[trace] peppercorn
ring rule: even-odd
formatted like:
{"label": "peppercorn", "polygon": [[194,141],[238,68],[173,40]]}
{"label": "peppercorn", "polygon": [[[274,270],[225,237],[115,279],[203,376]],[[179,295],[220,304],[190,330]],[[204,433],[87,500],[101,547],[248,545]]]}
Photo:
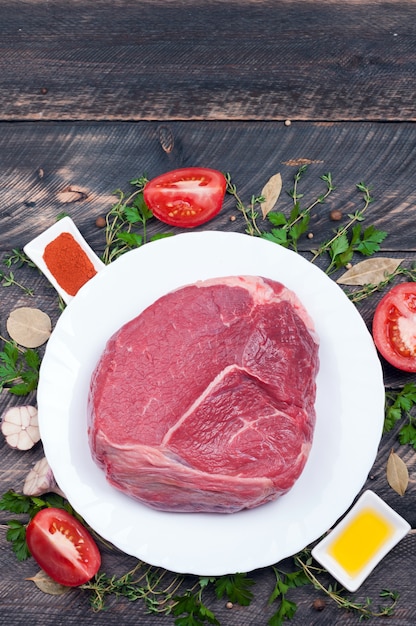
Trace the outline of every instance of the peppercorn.
{"label": "peppercorn", "polygon": [[96,218],[95,225],[99,228],[104,228],[106,225],[106,221],[105,217],[101,216],[100,216]]}
{"label": "peppercorn", "polygon": [[336,209],[335,209],[330,212],[330,219],[333,221],[339,221],[341,220],[343,216],[341,211]]}
{"label": "peppercorn", "polygon": [[325,600],[321,598],[318,598],[314,600],[312,605],[313,609],[320,612],[320,611],[324,610],[324,609],[326,605]]}

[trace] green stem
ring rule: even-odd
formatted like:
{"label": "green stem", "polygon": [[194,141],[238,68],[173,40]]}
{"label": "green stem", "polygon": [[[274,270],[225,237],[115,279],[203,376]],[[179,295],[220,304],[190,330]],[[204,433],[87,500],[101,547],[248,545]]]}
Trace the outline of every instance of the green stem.
{"label": "green stem", "polygon": [[[369,192],[370,190],[362,183],[358,183],[357,188],[364,193],[364,207],[359,211],[352,215],[349,221],[345,226],[338,230],[334,236],[317,250],[311,260],[313,264],[317,258],[327,251],[329,251],[333,243],[340,237],[347,233],[353,224],[358,221],[362,221],[363,215],[370,204],[373,200]],[[329,273],[335,264],[333,260],[332,260],[325,273]]]}

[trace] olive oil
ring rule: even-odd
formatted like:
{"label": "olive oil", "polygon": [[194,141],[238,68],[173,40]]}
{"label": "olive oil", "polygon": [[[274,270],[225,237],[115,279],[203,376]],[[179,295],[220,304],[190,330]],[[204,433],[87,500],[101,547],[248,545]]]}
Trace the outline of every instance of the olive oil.
{"label": "olive oil", "polygon": [[351,520],[340,535],[328,546],[328,552],[350,576],[356,576],[378,552],[383,545],[391,538],[394,532],[394,528],[389,521],[373,508],[368,507],[358,512]]}
{"label": "olive oil", "polygon": [[387,554],[410,530],[410,524],[404,519],[371,490],[367,490],[360,497],[351,509],[333,530],[328,533],[312,550],[312,556],[349,591],[355,592],[374,568]]}

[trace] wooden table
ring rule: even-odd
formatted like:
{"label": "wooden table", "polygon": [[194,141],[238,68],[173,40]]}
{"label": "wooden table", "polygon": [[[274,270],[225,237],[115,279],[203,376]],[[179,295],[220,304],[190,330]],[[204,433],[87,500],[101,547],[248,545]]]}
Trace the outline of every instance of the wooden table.
{"label": "wooden table", "polygon": [[[4,0],[0,10],[0,146],[0,251],[2,259],[51,225],[62,211],[70,215],[97,254],[104,250],[104,233],[94,222],[111,208],[116,187],[129,191],[129,180],[146,173],[149,178],[175,167],[199,165],[230,172],[242,198],[248,203],[273,173],[281,172],[285,191],[290,189],[299,166],[308,165],[301,183],[306,202],[322,193],[321,175],[331,172],[336,189],[327,202],[318,208],[311,223],[315,243],[327,240],[336,225],[328,218],[331,209],[340,209],[344,216],[357,209],[361,200],[355,185],[362,181],[371,186],[374,198],[365,221],[389,233],[379,254],[404,259],[404,266],[411,267],[415,252],[416,160],[415,89],[416,63],[415,4],[406,1],[262,0],[204,2],[163,0],[34,1]],[[105,611],[92,613],[88,593],[77,588],[59,597],[44,594],[28,579],[39,570],[33,559],[18,563],[5,537],[10,513],[1,512],[0,623],[9,625],[102,624],[175,624],[173,615],[149,615],[143,602],[110,597]],[[382,438],[377,459],[363,488],[372,488],[415,527],[414,450],[409,446],[399,446],[396,430]],[[353,597],[363,603],[369,596],[377,609],[381,589],[397,590],[401,596],[391,624],[407,626],[415,624],[414,573],[416,566],[415,534],[410,533],[384,560]],[[248,573],[256,582],[251,606],[226,608],[226,599],[217,600],[211,587],[202,597],[223,626],[266,625],[278,606],[267,604],[275,582],[271,567]],[[40,307],[56,322],[60,314],[56,293],[35,269],[11,267],[17,280],[35,291],[31,297],[15,286],[1,286],[0,313],[1,336],[6,336],[6,318],[18,306]],[[298,603],[293,625],[359,624],[359,615],[339,609],[328,598],[323,612],[311,607],[314,600],[326,597],[310,585],[292,590],[287,598]],[[43,456],[41,443],[26,453],[9,448],[1,437],[1,492],[20,491],[29,468]],[[403,498],[388,487],[385,468],[392,447],[408,465],[411,481]],[[227,197],[222,212],[206,228],[242,232],[245,227],[231,197]],[[121,576],[135,565],[136,559],[102,546],[104,572]],[[415,379],[382,363],[386,387],[398,390]],[[23,399],[1,392],[1,412],[13,405],[36,402],[35,394]],[[358,305],[369,328],[380,292]],[[299,251],[310,259],[311,239],[302,238]],[[282,193],[279,209],[289,209],[290,198]],[[183,583],[182,592],[196,580],[191,578]],[[372,623],[386,623],[386,618],[374,618]],[[291,568],[290,558],[278,567]]]}

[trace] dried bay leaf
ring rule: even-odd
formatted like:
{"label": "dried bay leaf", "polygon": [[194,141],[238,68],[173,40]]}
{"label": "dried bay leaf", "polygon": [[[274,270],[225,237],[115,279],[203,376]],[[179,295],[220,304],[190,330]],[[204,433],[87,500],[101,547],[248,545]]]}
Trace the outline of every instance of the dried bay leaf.
{"label": "dried bay leaf", "polygon": [[405,494],[409,480],[409,476],[407,467],[404,461],[392,450],[387,461],[387,479],[389,484],[392,489],[402,496]]}
{"label": "dried bay leaf", "polygon": [[265,218],[269,212],[273,209],[278,199],[282,189],[282,181],[281,174],[277,173],[270,178],[265,185],[260,195],[264,197],[264,202],[260,203],[263,218]]}
{"label": "dried bay leaf", "polygon": [[26,348],[37,348],[49,339],[51,332],[51,321],[48,315],[39,309],[28,307],[23,307],[13,310],[10,314],[6,324],[7,330],[11,338],[20,345]]}
{"label": "dried bay leaf", "polygon": [[41,569],[34,577],[28,578],[26,580],[32,581],[41,591],[50,595],[61,595],[65,593],[70,590],[70,587],[62,585],[58,583],[51,578]]}
{"label": "dried bay leaf", "polygon": [[388,275],[394,273],[404,259],[389,258],[387,257],[373,257],[375,258],[366,259],[355,265],[335,281],[339,284],[361,286],[371,284],[377,284],[385,280]]}

